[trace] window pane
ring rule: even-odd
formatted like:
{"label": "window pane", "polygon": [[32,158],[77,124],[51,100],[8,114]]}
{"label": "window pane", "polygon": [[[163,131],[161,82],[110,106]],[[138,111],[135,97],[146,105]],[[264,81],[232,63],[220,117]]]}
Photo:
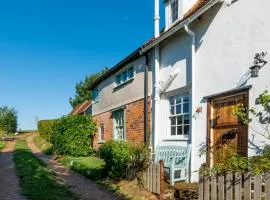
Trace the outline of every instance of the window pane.
{"label": "window pane", "polygon": [[117,85],[121,84],[121,74],[120,74],[116,76],[116,83]]}
{"label": "window pane", "polygon": [[185,96],[183,99],[183,102],[189,102],[189,96]]}
{"label": "window pane", "polygon": [[183,132],[182,128],[183,130],[183,126],[177,126],[177,135],[183,135],[182,130]]}
{"label": "window pane", "polygon": [[176,114],[181,114],[181,109],[182,105],[180,104],[178,105],[176,105]]}
{"label": "window pane", "polygon": [[184,135],[189,135],[189,128],[190,126],[189,125],[185,125],[184,128]]}
{"label": "window pane", "polygon": [[170,111],[171,115],[175,115],[175,106],[171,106]]}
{"label": "window pane", "polygon": [[122,74],[122,83],[127,81],[127,71],[124,71]]}
{"label": "window pane", "polygon": [[132,66],[129,70],[128,68],[128,78],[130,79],[134,77],[134,70]]}
{"label": "window pane", "polygon": [[181,97],[179,94],[177,97],[176,95],[176,104],[182,103],[181,102],[182,98]]}
{"label": "window pane", "polygon": [[174,97],[170,97],[169,102],[170,100],[170,105],[174,105],[175,103],[175,98]]}
{"label": "window pane", "polygon": [[171,125],[176,125],[176,117],[172,117],[171,120]]}
{"label": "window pane", "polygon": [[184,124],[190,124],[190,122],[189,115],[184,115]]}
{"label": "window pane", "polygon": [[183,123],[183,116],[178,116],[177,119],[177,125],[182,125]]}
{"label": "window pane", "polygon": [[189,113],[189,103],[184,103],[183,106],[183,113]]}
{"label": "window pane", "polygon": [[171,135],[176,135],[176,127],[171,127]]}

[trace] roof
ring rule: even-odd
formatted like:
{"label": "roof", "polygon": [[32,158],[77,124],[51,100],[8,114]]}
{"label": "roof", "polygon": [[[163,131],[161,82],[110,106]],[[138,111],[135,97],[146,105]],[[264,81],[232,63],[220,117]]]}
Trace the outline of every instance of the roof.
{"label": "roof", "polygon": [[76,106],[75,107],[69,114],[70,115],[76,115],[85,113],[86,111],[89,107],[90,106],[92,105],[92,101],[91,100],[87,100],[89,101],[85,101],[84,103],[79,104]]}
{"label": "roof", "polygon": [[184,15],[183,19],[182,19],[177,22],[171,27],[167,30],[163,29],[162,30],[159,37],[157,38],[152,38],[142,45],[132,53],[125,58],[120,62],[110,69],[105,73],[93,82],[89,87],[90,90],[94,89],[98,84],[110,76],[124,68],[128,63],[134,60],[139,57],[143,54],[142,49],[143,49],[152,44],[162,36],[166,33],[170,32],[173,28],[180,24],[190,17],[194,15],[196,13],[207,4],[213,1],[217,1],[215,0],[197,0],[197,1]]}

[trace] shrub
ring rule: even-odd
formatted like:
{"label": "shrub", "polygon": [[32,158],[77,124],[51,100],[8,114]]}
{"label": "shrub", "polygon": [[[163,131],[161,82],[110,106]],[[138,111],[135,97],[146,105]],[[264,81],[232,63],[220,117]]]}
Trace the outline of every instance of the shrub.
{"label": "shrub", "polygon": [[93,138],[96,131],[97,130],[96,125],[91,116],[83,116],[77,115],[79,116],[66,116],[59,119],[53,128],[54,133],[52,138],[55,152],[60,155],[83,156],[87,156],[93,153]]}
{"label": "shrub", "polygon": [[40,137],[41,137],[47,140],[48,142],[53,143],[54,126],[56,125],[57,121],[58,120],[42,120],[38,122],[38,131],[40,135]]}
{"label": "shrub", "polygon": [[4,107],[0,107],[0,131],[2,135],[6,134],[15,133],[17,130],[17,112],[14,108],[10,108],[6,106],[2,106]]}
{"label": "shrub", "polygon": [[106,167],[105,167],[110,177],[114,179],[119,178],[125,178],[126,170],[128,166],[132,161],[134,154],[134,149],[132,145],[128,143],[121,141],[109,141],[102,146],[100,150],[100,157],[104,159],[106,163]]}

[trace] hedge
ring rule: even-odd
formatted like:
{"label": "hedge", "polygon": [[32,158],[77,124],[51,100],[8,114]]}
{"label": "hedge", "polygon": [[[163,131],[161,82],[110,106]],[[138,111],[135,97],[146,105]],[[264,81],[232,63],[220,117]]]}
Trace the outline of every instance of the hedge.
{"label": "hedge", "polygon": [[85,116],[77,115],[75,116],[65,116],[59,119],[55,125],[54,123],[53,130],[53,143],[55,152],[59,155],[82,156],[87,156],[93,153],[93,138],[97,130],[96,123],[91,116]]}
{"label": "hedge", "polygon": [[55,126],[58,120],[56,119],[54,120],[42,120],[38,122],[38,131],[41,137],[47,140],[48,142],[53,143],[54,126]]}
{"label": "hedge", "polygon": [[[107,141],[100,149],[100,154],[101,158],[103,158],[106,164],[105,168],[110,178],[115,179],[123,179],[127,178],[127,172],[130,167],[136,172],[136,176],[140,176],[142,171],[143,171],[148,167],[149,161],[149,150],[147,147],[143,146],[134,146],[130,143],[129,143],[122,141]],[[138,177],[136,178],[140,178],[142,177]]]}

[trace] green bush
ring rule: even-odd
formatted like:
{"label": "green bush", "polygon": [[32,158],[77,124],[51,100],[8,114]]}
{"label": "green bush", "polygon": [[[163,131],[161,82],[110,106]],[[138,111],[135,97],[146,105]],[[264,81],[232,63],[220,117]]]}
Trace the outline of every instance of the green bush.
{"label": "green bush", "polygon": [[38,131],[40,135],[40,137],[41,137],[47,140],[48,142],[53,143],[53,140],[54,128],[57,122],[57,120],[42,120],[38,122]]}
{"label": "green bush", "polygon": [[87,156],[93,153],[93,137],[97,130],[96,126],[96,122],[94,122],[91,116],[83,116],[77,115],[79,116],[66,116],[59,119],[53,128],[53,136],[52,138],[55,152],[59,155],[82,156]]}
{"label": "green bush", "polygon": [[100,154],[101,158],[105,160],[106,164],[106,169],[110,177],[114,179],[119,178],[125,178],[126,170],[128,166],[132,161],[134,154],[134,148],[131,144],[121,141],[109,141],[102,146],[100,150]]}
{"label": "green bush", "polygon": [[0,134],[3,135],[7,134],[14,133],[17,131],[17,112],[14,108],[10,108],[6,106],[2,106],[4,107],[0,107]]}

